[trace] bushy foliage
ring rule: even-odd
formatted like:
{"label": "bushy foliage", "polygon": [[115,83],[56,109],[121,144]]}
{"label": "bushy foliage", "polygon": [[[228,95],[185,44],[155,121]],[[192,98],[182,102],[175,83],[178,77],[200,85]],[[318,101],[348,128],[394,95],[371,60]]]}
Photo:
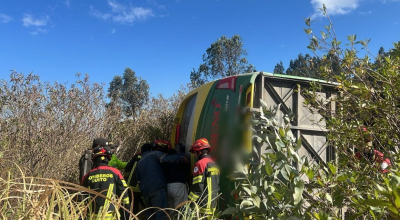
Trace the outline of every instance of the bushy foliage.
{"label": "bushy foliage", "polygon": [[[322,9],[329,22],[320,36],[315,35],[311,27],[311,19],[306,19],[306,32],[310,38],[309,47],[320,61],[317,71],[323,79],[336,85],[337,93],[328,99],[320,96],[322,87],[319,83],[312,83],[310,88],[302,91],[306,99],[305,103],[312,112],[317,112],[322,115],[326,125],[327,144],[334,147],[336,154],[336,159],[325,164],[309,164],[305,158],[297,159],[296,153],[287,154],[295,149],[294,141],[288,142],[291,136],[283,124],[279,126],[270,122],[274,119],[264,116],[253,115],[253,119],[262,124],[254,125],[257,142],[268,142],[262,146],[267,151],[260,156],[264,159],[262,165],[253,156],[244,160],[249,165],[235,171],[231,176],[237,184],[236,190],[232,192],[238,195],[237,206],[226,209],[224,214],[232,214],[240,217],[249,216],[262,219],[316,219],[320,220],[337,219],[400,219],[400,174],[398,170],[399,160],[399,133],[400,61],[400,43],[395,43],[393,49],[386,53],[382,53],[372,61],[368,46],[369,40],[357,41],[355,35],[347,37],[348,43],[345,47],[337,38],[331,21],[324,5]],[[388,173],[382,173],[379,161],[367,158],[359,160],[354,153],[371,151],[370,147],[384,153],[383,158],[391,159],[391,166]],[[372,135],[373,139],[372,146],[367,146],[360,126],[366,126]],[[298,170],[291,169],[292,160],[298,163]],[[278,164],[276,159],[293,159]],[[287,140],[281,144],[277,144],[275,140]],[[266,133],[271,135],[265,135],[263,127],[268,127]],[[364,51],[362,58],[359,51]],[[295,181],[299,174],[301,178]]]}
{"label": "bushy foliage", "polygon": [[[400,65],[400,43],[395,43],[393,49],[389,51],[388,55],[375,57],[375,60],[380,62],[372,62],[368,47],[369,40],[357,41],[356,35],[348,36],[348,46],[342,46],[341,42],[336,37],[334,29],[325,7],[321,9],[330,21],[320,36],[313,34],[310,19],[306,19],[307,29],[304,29],[311,39],[309,47],[316,55],[322,52],[321,60],[323,64],[319,70],[326,80],[337,83],[337,96],[332,100],[324,100],[316,97],[320,88],[318,84],[313,85],[306,103],[313,109],[321,113],[326,119],[328,143],[336,148],[338,161],[330,165],[328,172],[318,171],[310,186],[318,195],[325,194],[329,199],[315,201],[322,216],[341,217],[339,209],[343,207],[347,210],[345,216],[354,218],[371,219],[399,218],[396,206],[391,203],[400,199],[393,199],[397,193],[398,189],[396,185],[397,177],[397,165],[399,149],[399,119],[400,75],[399,71]],[[384,153],[384,158],[389,158],[392,162],[392,174],[379,174],[379,164],[369,160],[357,160],[354,155],[355,151],[364,152],[367,148],[364,142],[359,126],[366,126],[373,136],[373,148]],[[336,111],[332,112],[327,109],[333,100],[337,103]],[[361,58],[359,49],[365,54]]]}
{"label": "bushy foliage", "polygon": [[0,83],[0,143],[2,157],[18,164],[26,170],[28,175],[47,177],[73,181],[76,176],[78,166],[71,166],[71,162],[76,165],[81,152],[90,145],[90,141],[95,137],[106,135],[118,119],[110,115],[108,110],[104,108],[104,99],[103,86],[96,83],[91,84],[87,75],[82,79],[78,73],[76,82],[69,86],[57,82],[53,84],[41,82],[38,76],[31,74],[27,76],[13,72],[9,81],[3,80]]}
{"label": "bushy foliage", "polygon": [[[301,141],[297,142],[290,128],[290,120],[291,116],[285,115],[283,124],[279,124],[276,116],[281,106],[268,107],[264,101],[260,100],[261,104],[260,111],[253,110],[253,114],[252,121],[254,146],[253,153],[245,157],[241,157],[235,164],[236,169],[228,177],[237,184],[233,193],[237,194],[236,207],[231,207],[225,210],[221,215],[231,215],[235,217],[251,217],[255,219],[299,219],[305,216],[302,209],[304,201],[302,196],[305,184],[302,178],[308,166],[308,160],[305,156],[301,158],[297,152],[301,145]],[[299,171],[294,164],[300,164]]]}
{"label": "bushy foliage", "polygon": [[166,98],[161,95],[151,98],[150,101],[145,104],[135,119],[123,119],[118,122],[113,130],[113,135],[112,139],[124,146],[123,148],[119,149],[118,155],[122,155],[121,159],[127,160],[138,150],[143,143],[160,139],[163,140],[170,140],[171,133],[173,129],[174,121],[179,105],[187,92],[187,88],[182,86],[180,89],[169,98]]}
{"label": "bushy foliage", "polygon": [[[120,145],[117,154],[122,160],[128,160],[143,143],[160,139],[169,139],[178,105],[186,92],[183,87],[169,99],[159,96],[153,98],[138,110],[138,115],[134,118],[121,118],[123,108],[118,105],[107,105],[103,85],[90,82],[88,75],[82,77],[78,73],[76,82],[70,85],[59,83],[45,83],[40,81],[39,77],[32,74],[25,76],[19,73],[12,72],[9,80],[3,79],[0,83],[0,158],[9,161],[13,161],[23,169],[27,176],[32,176],[50,178],[73,182],[78,182],[78,161],[84,150],[90,147],[94,138],[101,137],[109,138]],[[7,168],[8,164],[3,164],[3,168]]]}
{"label": "bushy foliage", "polygon": [[223,36],[213,43],[211,45],[206,51],[206,54],[203,55],[203,62],[197,70],[193,69],[190,74],[191,86],[192,88],[196,88],[201,85],[212,80],[245,73],[254,72],[255,68],[252,64],[248,64],[247,57],[246,59],[247,52],[244,48],[243,39],[239,35],[235,35],[230,38]]}

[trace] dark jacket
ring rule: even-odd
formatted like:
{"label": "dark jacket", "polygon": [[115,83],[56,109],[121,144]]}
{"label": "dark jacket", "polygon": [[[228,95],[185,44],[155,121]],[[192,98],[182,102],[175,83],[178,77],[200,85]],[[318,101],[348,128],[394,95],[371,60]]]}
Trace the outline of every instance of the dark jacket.
{"label": "dark jacket", "polygon": [[[123,193],[127,186],[123,177],[119,170],[115,168],[111,167],[106,163],[101,163],[93,169],[82,178],[81,185],[98,192],[102,192],[103,195],[109,197],[110,199],[113,194],[122,197],[122,204],[125,206],[129,205],[129,199],[127,193]],[[98,214],[100,209],[107,206],[110,202],[103,197],[97,196],[94,203],[94,207],[92,207],[92,211],[96,214]],[[108,213],[109,211],[111,216],[114,211],[115,213],[115,208],[113,204],[109,205]]]}
{"label": "dark jacket", "polygon": [[[187,163],[182,162],[178,163],[173,163],[165,164],[165,167],[166,183],[184,183],[184,184],[188,183],[188,178],[190,175],[190,165]],[[184,156],[181,154],[180,154],[180,155]]]}
{"label": "dark jacket", "polygon": [[166,180],[165,176],[164,171],[161,164],[164,163],[178,163],[183,161],[183,156],[179,155],[168,155],[159,151],[149,151],[147,152],[143,152],[141,160],[137,163],[136,170],[136,178],[139,183],[141,192],[145,198],[153,191],[162,187],[166,187]]}
{"label": "dark jacket", "polygon": [[132,159],[128,162],[125,168],[124,175],[124,177],[127,181],[128,186],[134,191],[132,192],[140,192],[140,190],[138,182],[136,178],[136,168],[137,164],[140,160],[142,156],[141,152],[137,154],[136,153]]}
{"label": "dark jacket", "polygon": [[206,155],[201,157],[195,165],[193,172],[193,179],[192,184],[191,191],[189,195],[189,199],[196,202],[200,207],[200,213],[210,215],[214,214],[217,204],[217,200],[219,188],[219,178],[220,172],[214,161],[212,160],[210,156]]}

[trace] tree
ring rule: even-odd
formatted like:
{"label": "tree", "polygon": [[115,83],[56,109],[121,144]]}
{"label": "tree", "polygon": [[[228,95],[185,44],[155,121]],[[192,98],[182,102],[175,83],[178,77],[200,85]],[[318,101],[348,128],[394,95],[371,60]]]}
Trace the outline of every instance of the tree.
{"label": "tree", "polygon": [[255,72],[255,68],[253,65],[249,64],[246,58],[247,52],[243,47],[243,39],[239,35],[235,35],[231,38],[227,38],[226,36],[223,36],[213,43],[211,45],[206,51],[206,54],[203,55],[203,62],[197,70],[193,69],[190,74],[191,86],[195,88],[213,79],[219,78],[251,72]]}
{"label": "tree", "polygon": [[275,74],[284,74],[285,72],[285,71],[282,61],[279,62],[281,63],[276,64],[276,65],[273,72]]}
{"label": "tree", "polygon": [[136,76],[135,72],[129,68],[126,68],[122,76],[115,76],[111,82],[108,91],[108,96],[112,101],[107,105],[116,105],[121,107],[123,111],[125,117],[130,117],[135,116],[138,111],[149,99],[149,86],[146,81]]}
{"label": "tree", "polygon": [[[32,74],[26,75],[13,71],[8,79],[0,80],[0,170],[6,170],[16,164],[26,172],[27,176],[37,176],[75,182],[78,178],[78,167],[70,164],[77,164],[80,154],[91,145],[94,137],[107,136],[118,121],[117,113],[111,113],[115,108],[105,108],[105,93],[102,85],[90,82],[88,74],[83,77],[79,73],[75,82],[71,84],[42,82],[39,77]],[[1,172],[0,179],[5,179],[6,172]]]}
{"label": "tree", "polygon": [[[325,80],[337,82],[337,94],[327,99],[321,98],[318,83],[314,84],[312,90],[303,92],[308,94],[305,104],[312,105],[312,109],[321,113],[326,121],[327,139],[329,145],[334,147],[337,154],[337,160],[327,168],[321,169],[314,176],[307,187],[315,195],[310,203],[314,207],[310,210],[315,218],[317,215],[337,219],[342,217],[339,211],[343,206],[347,208],[345,219],[400,219],[399,175],[399,154],[400,108],[398,100],[400,96],[400,45],[395,43],[388,56],[383,59],[380,58],[384,53],[383,49],[380,50],[379,65],[374,64],[371,60],[368,45],[369,40],[357,41],[356,35],[347,36],[348,42],[347,46],[342,46],[341,41],[337,39],[332,23],[323,5],[323,13],[327,16],[329,23],[321,34],[323,36],[318,36],[311,30],[311,19],[306,19],[307,31],[310,41],[308,48],[317,54],[323,53],[320,71]],[[362,134],[358,128],[363,125],[367,126],[373,137],[373,148],[384,153],[384,158],[389,158],[392,162],[390,175],[380,173],[380,164],[371,160],[357,160],[354,155],[354,151],[365,152],[371,152],[364,142]],[[327,106],[331,105],[331,100],[335,101],[337,107],[335,112],[331,112]],[[359,47],[367,53],[359,58]]]}
{"label": "tree", "polygon": [[321,76],[319,73],[319,69],[321,62],[321,60],[317,57],[312,57],[308,54],[307,53],[304,57],[302,54],[299,54],[297,58],[295,60],[291,60],[289,66],[286,71],[287,76],[288,75],[292,75],[308,77],[313,78],[321,78]]}

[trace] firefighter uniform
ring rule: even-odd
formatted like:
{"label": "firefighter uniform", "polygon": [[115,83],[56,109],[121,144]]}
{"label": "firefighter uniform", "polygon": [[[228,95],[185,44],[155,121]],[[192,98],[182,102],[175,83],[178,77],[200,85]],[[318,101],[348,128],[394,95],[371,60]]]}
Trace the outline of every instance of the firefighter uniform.
{"label": "firefighter uniform", "polygon": [[219,188],[219,178],[220,172],[217,166],[214,162],[209,155],[201,155],[198,160],[194,167],[193,174],[192,186],[191,191],[188,197],[192,201],[196,202],[200,207],[200,213],[205,215],[212,216],[216,210],[217,204],[217,200]]}
{"label": "firefighter uniform", "polygon": [[[129,161],[125,168],[124,177],[127,181],[128,186],[132,189],[134,198],[130,198],[130,201],[133,201],[133,211],[135,214],[139,212],[139,202],[144,208],[144,203],[142,199],[142,195],[139,186],[138,182],[135,175],[137,163],[139,162],[143,154],[139,153],[135,154],[133,158]],[[129,194],[129,197],[131,197],[131,194]]]}
{"label": "firefighter uniform", "polygon": [[[113,195],[122,196],[122,206],[129,208],[129,199],[127,193],[123,193],[127,186],[127,185],[122,175],[118,169],[108,166],[108,164],[102,162],[83,177],[81,185],[93,190],[100,192],[106,197],[111,199]],[[109,200],[99,196],[97,196],[94,203],[90,208],[90,213],[94,213],[93,219],[101,218],[102,219],[116,219],[116,215],[119,215],[114,204],[111,204]],[[108,208],[107,212],[104,212],[104,210],[107,206]]]}

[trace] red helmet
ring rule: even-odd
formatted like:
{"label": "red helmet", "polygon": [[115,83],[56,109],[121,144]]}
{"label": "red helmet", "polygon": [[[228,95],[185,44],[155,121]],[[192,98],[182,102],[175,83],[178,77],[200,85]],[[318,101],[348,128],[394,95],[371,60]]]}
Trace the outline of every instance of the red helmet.
{"label": "red helmet", "polygon": [[194,142],[195,143],[191,146],[190,151],[192,153],[206,149],[209,149],[207,150],[211,151],[211,148],[207,139],[206,138],[202,138],[198,140]]}
{"label": "red helmet", "polygon": [[161,140],[158,140],[154,141],[155,148],[160,147],[163,149],[170,149],[172,148],[170,142],[168,141]]}
{"label": "red helmet", "polygon": [[373,136],[371,132],[369,131],[368,131],[367,127],[364,126],[360,126],[360,130],[361,129],[364,141],[367,142],[373,141]]}
{"label": "red helmet", "polygon": [[105,156],[110,160],[111,160],[112,154],[111,148],[107,146],[101,146],[99,147],[95,147],[97,148],[93,149],[92,159],[94,159],[100,156]]}

